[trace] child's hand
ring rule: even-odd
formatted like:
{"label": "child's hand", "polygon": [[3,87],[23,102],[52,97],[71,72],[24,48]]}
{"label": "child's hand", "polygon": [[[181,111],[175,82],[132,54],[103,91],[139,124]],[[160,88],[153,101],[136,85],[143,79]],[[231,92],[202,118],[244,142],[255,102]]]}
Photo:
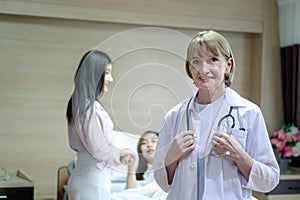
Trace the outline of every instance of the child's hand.
{"label": "child's hand", "polygon": [[135,153],[130,149],[128,148],[124,148],[126,149],[121,149],[120,152],[120,160],[122,164],[128,165],[128,169],[130,167],[133,167],[136,159]]}

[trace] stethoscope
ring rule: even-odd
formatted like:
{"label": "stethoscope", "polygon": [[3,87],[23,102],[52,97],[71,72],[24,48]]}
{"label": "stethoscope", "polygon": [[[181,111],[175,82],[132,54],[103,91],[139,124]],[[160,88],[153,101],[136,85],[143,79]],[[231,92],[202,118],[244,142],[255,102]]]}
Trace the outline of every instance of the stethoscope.
{"label": "stethoscope", "polygon": [[188,110],[191,102],[193,98],[194,97],[191,97],[188,102],[186,110],[186,118],[187,130],[190,130],[189,125],[189,117]]}
{"label": "stethoscope", "polygon": [[[235,119],[233,115],[231,114],[233,109],[237,109],[240,107],[236,106],[230,106],[230,108],[228,114],[224,115],[218,122],[217,127],[219,129],[222,123],[228,120],[228,118],[231,122],[231,124],[230,128],[234,128],[235,126]],[[186,110],[186,120],[187,130],[190,130],[189,123],[189,117],[188,110],[191,102],[193,98],[194,97],[191,97],[188,102]],[[239,130],[246,130],[243,128],[239,128]]]}

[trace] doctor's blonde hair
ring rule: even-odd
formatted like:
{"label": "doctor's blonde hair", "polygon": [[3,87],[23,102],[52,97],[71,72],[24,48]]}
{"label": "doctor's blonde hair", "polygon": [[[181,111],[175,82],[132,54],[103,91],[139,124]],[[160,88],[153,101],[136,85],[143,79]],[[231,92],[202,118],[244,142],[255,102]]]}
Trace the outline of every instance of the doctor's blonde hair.
{"label": "doctor's blonde hair", "polygon": [[218,55],[220,51],[224,57],[227,61],[232,58],[232,64],[230,72],[227,74],[225,74],[225,84],[226,86],[230,86],[233,80],[235,68],[235,61],[233,55],[232,50],[229,43],[226,38],[225,38],[220,34],[214,31],[210,30],[208,31],[203,31],[199,32],[195,35],[193,37],[189,44],[187,51],[187,55],[185,67],[186,72],[188,76],[192,79],[192,75],[189,67],[190,63],[189,61],[191,56],[193,52],[198,51],[196,52],[205,51],[205,47],[206,48],[212,52],[213,54]]}

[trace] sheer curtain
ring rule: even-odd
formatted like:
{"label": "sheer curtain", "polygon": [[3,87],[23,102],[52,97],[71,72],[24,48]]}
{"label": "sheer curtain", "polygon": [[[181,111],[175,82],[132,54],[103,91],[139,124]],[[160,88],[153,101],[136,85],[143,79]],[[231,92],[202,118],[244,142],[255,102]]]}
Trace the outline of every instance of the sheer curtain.
{"label": "sheer curtain", "polygon": [[[300,65],[300,23],[299,24],[300,17],[300,0],[278,0],[279,22],[280,43],[281,51],[282,82],[283,105],[284,113],[284,123],[291,123],[298,127],[300,126]],[[292,156],[292,163],[289,165],[300,167],[300,157],[294,158]]]}

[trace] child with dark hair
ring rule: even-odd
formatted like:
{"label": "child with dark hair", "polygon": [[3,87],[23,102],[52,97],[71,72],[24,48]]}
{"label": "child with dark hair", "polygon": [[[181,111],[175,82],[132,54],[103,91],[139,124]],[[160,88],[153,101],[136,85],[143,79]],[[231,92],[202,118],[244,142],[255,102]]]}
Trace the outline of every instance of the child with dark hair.
{"label": "child with dark hair", "polygon": [[137,169],[135,170],[134,162],[128,162],[128,171],[126,185],[126,190],[116,193],[112,193],[112,200],[132,200],[136,199],[138,200],[142,199],[153,200],[164,200],[167,195],[164,191],[162,191],[154,179],[153,172],[152,163],[153,165],[154,156],[156,145],[158,138],[158,132],[152,131],[148,131],[143,133],[138,142],[137,149],[139,159]]}

